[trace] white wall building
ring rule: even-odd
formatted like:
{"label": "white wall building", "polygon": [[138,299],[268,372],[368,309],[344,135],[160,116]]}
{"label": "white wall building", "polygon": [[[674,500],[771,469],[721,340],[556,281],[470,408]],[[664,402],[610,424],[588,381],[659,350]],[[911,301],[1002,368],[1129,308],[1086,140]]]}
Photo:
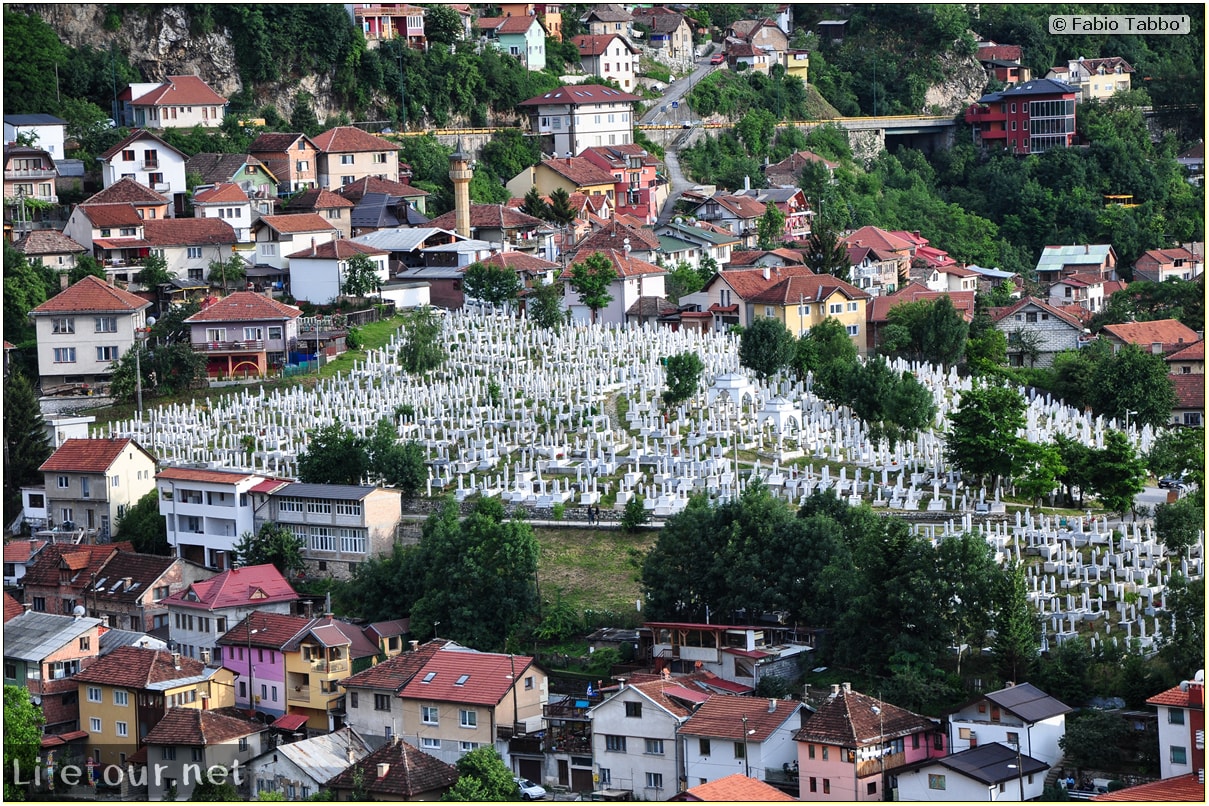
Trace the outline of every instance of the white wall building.
{"label": "white wall building", "polygon": [[[171,467],[160,471],[155,478],[159,494],[159,512],[166,518],[168,542],[175,555],[220,571],[230,567],[230,552],[243,534],[254,530],[254,508],[251,490],[267,480],[263,477],[245,472],[181,467]],[[274,486],[286,483],[269,481]]]}
{"label": "white wall building", "polygon": [[748,697],[714,696],[705,701],[680,729],[680,739],[683,744],[684,774],[690,787],[717,780],[736,773],[760,780],[768,780],[770,770],[776,775],[797,761],[798,748],[794,736],[802,726],[802,704],[794,701]]}
{"label": "white wall building", "polygon": [[348,275],[349,260],[358,255],[364,255],[374,265],[374,273],[380,287],[390,280],[388,262],[391,252],[349,240],[339,239],[303,249],[285,257],[289,260],[291,291],[295,300],[305,300],[313,304],[328,304],[334,302],[343,292],[343,285]]}
{"label": "white wall building", "polygon": [[947,715],[950,728],[949,745],[953,754],[984,744],[995,742],[1014,748],[1018,746],[1023,754],[1049,765],[1057,764],[1063,755],[1058,741],[1065,735],[1065,715],[1073,709],[1027,683],[1020,683],[982,696]]}
{"label": "white wall building", "polygon": [[640,100],[637,96],[601,85],[566,85],[522,102],[518,105],[529,112],[530,118],[530,132],[538,134],[542,152],[558,155],[578,154],[585,148],[596,146],[621,145],[633,142],[633,103]]}

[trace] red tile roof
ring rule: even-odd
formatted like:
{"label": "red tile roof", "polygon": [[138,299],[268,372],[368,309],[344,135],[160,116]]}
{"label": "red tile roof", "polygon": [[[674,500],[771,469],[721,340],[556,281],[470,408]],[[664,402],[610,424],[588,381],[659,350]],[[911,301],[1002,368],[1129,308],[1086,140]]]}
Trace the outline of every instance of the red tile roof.
{"label": "red tile roof", "polygon": [[1205,376],[1201,374],[1169,374],[1168,377],[1176,394],[1176,409],[1190,409],[1205,410]]}
{"label": "red tile roof", "polygon": [[230,471],[176,467],[170,467],[162,470],[156,475],[157,479],[179,480],[205,482],[225,484],[236,484],[246,479],[253,478],[254,474],[241,471]]}
{"label": "red tile roof", "polygon": [[[766,291],[787,278],[801,275],[813,277],[814,272],[804,265],[787,265],[789,266],[732,270],[724,270],[720,272],[705,285],[707,289],[715,283],[724,280],[742,300],[746,300]],[[766,270],[769,277],[763,276]]]}
{"label": "red tile roof", "polygon": [[[453,650],[447,650],[436,653],[401,691],[399,696],[403,698],[493,706],[499,703],[511,688],[514,680],[520,681],[533,662],[532,657]],[[461,686],[456,682],[465,677]]]}
{"label": "red tile roof", "polygon": [[258,293],[245,291],[233,293],[187,318],[185,323],[284,320],[294,319],[301,316],[301,310]]}
{"label": "red tile roof", "polygon": [[151,246],[190,246],[235,244],[237,240],[234,229],[226,221],[215,218],[171,218],[173,219],[151,220],[144,222],[145,239]]}
{"label": "red tile roof", "polygon": [[212,105],[225,106],[227,100],[212,89],[198,76],[168,76],[166,81],[158,87],[131,102],[132,105],[143,106],[171,106]]}
{"label": "red tile roof", "polygon": [[39,256],[69,253],[79,253],[86,252],[87,248],[62,233],[55,230],[31,230],[14,242],[13,246],[17,251],[30,256]]}
{"label": "red tile roof", "polygon": [[184,590],[165,599],[164,605],[189,607],[207,610],[217,610],[231,607],[296,601],[299,597],[278,570],[270,564],[266,564],[224,571],[208,580],[194,583]]}
{"label": "red tile roof", "polygon": [[89,275],[35,308],[29,313],[34,316],[73,313],[131,313],[151,307],[151,303],[143,298],[111,285],[98,277]]}
{"label": "red tile roof", "polygon": [[765,215],[766,205],[751,197],[739,195],[723,194],[716,194],[705,201],[707,205],[712,201],[741,219],[755,219]]}
{"label": "red tile roof", "polygon": [[309,637],[315,639],[325,647],[340,646],[348,646],[350,657],[355,660],[364,657],[371,657],[379,654],[379,649],[363,632],[359,626],[339,620],[329,614],[310,620],[295,636],[284,643],[282,649],[287,652],[294,651]]}
{"label": "red tile roof", "polygon": [[512,16],[510,17],[482,17],[477,20],[478,27],[483,31],[494,30],[499,34],[504,35],[526,34],[537,20],[535,16]]}
{"label": "red tile roof", "polygon": [[[112,554],[119,550],[133,551],[133,547],[128,541],[116,544],[80,545],[53,543],[45,547],[28,567],[23,582],[27,590],[33,587],[52,588],[66,587],[81,590],[92,580],[92,575],[102,567]],[[60,568],[69,570],[69,582],[65,587],[60,581]]]}
{"label": "red tile roof", "polygon": [[740,773],[735,773],[727,777],[693,787],[671,799],[681,801],[750,803],[767,802],[791,802],[795,800],[792,796],[762,781],[750,778]]}
{"label": "red tile roof", "polygon": [[227,182],[218,184],[211,188],[196,194],[194,198],[194,204],[228,203],[246,203],[249,199],[247,194],[238,184]]}
{"label": "red tile roof", "polygon": [[144,739],[145,744],[163,745],[206,746],[224,743],[266,730],[266,726],[260,722],[247,719],[233,713],[189,708],[176,707],[169,708]]}
{"label": "red tile roof", "polygon": [[143,219],[138,216],[137,208],[130,202],[117,203],[82,205],[78,208],[95,228],[130,226],[142,227]]}
{"label": "red tile roof", "polygon": [[283,215],[263,215],[258,219],[258,223],[262,223],[279,233],[288,234],[311,232],[337,232],[338,228],[316,213],[296,213]]}
{"label": "red tile roof", "polygon": [[24,606],[8,593],[4,591],[3,598],[4,606],[3,617],[3,621],[7,622],[13,618],[21,615],[24,611]]}
{"label": "red tile roof", "polygon": [[1205,342],[1201,340],[1189,346],[1172,353],[1167,356],[1166,361],[1204,361],[1205,355]]}
{"label": "red tile roof", "polygon": [[187,157],[183,152],[156,135],[143,129],[133,129],[129,135],[102,153],[98,159],[107,161],[132,145],[144,141],[153,141],[157,148],[164,148],[176,154],[184,161]]}
{"label": "red tile roof", "polygon": [[421,197],[429,195],[427,191],[409,184],[376,177],[365,177],[337,188],[334,192],[346,199],[357,202],[367,193],[383,193],[390,196],[409,197]]}
{"label": "red tile roof", "polygon": [[339,126],[328,130],[316,136],[312,140],[320,151],[326,153],[342,153],[379,151],[396,152],[399,146],[382,138],[377,137],[355,127],[347,126]]}
{"label": "red tile roof", "polygon": [[1155,343],[1166,345],[1189,345],[1202,339],[1197,332],[1174,319],[1147,321],[1104,325],[1103,330],[1116,339],[1127,344],[1135,344],[1145,348]]}
{"label": "red tile roof", "polygon": [[[1192,691],[1193,684],[1189,684],[1189,690],[1185,690],[1180,686],[1176,686],[1146,699],[1146,704],[1160,706],[1170,706],[1184,708],[1195,708],[1199,706],[1199,710],[1204,710],[1204,690],[1202,685],[1199,692]],[[1199,697],[1193,696],[1199,694]]]}
{"label": "red tile roof", "polygon": [[1199,781],[1195,773],[1184,775],[1143,784],[1093,796],[1090,800],[1098,802],[1187,802],[1204,803],[1206,798],[1205,785]]}
{"label": "red tile roof", "polygon": [[390,798],[439,800],[439,794],[456,784],[459,774],[457,768],[447,764],[403,741],[394,741],[384,745],[331,779],[326,784],[327,789],[352,790],[356,785],[356,778],[360,778],[362,787],[369,795],[380,794],[395,796]]}
{"label": "red tile roof", "polygon": [[909,253],[912,248],[912,244],[902,238],[880,228],[872,226],[864,226],[854,231],[843,239],[848,246],[866,246],[887,251]]}
{"label": "red tile roof", "polygon": [[290,259],[301,258],[310,258],[336,260],[345,260],[359,254],[370,256],[390,255],[389,251],[370,246],[346,239],[338,239],[311,247],[307,247],[286,257]]}
{"label": "red tile roof", "polygon": [[747,302],[781,305],[797,304],[804,300],[823,301],[838,293],[850,300],[868,300],[872,297],[866,292],[839,278],[826,274],[788,276],[770,288],[751,297],[743,297]]}
{"label": "red tile roof", "polygon": [[1000,322],[1029,305],[1038,308],[1042,311],[1047,312],[1081,332],[1083,328],[1081,321],[1070,313],[1049,304],[1043,300],[1033,297],[1025,296],[1008,306],[991,309],[989,314],[993,322]]}
{"label": "red tile roof", "polygon": [[1010,61],[1019,61],[1022,57],[1022,47],[1017,45],[989,45],[979,47],[976,53],[976,58],[981,61],[999,60]]}
{"label": "red tile roof", "polygon": [[248,154],[263,153],[279,153],[293,150],[298,140],[303,139],[314,144],[309,137],[302,133],[261,133],[248,147]]}
{"label": "red tile roof", "polygon": [[[174,557],[123,551],[118,551],[97,572],[95,581],[88,595],[93,602],[132,604],[154,587],[156,582],[175,564],[181,561]],[[124,582],[127,577],[131,580],[129,586]]]}
{"label": "red tile roof", "polygon": [[[792,719],[791,730],[799,727],[797,712],[801,704],[790,700],[774,700],[752,697],[715,696],[710,698],[698,708],[680,728],[680,733],[690,735],[738,741],[744,740],[744,729],[756,732],[749,734],[751,742],[764,742]],[[770,710],[770,704],[775,704],[775,710]]]}
{"label": "red tile roof", "polygon": [[78,682],[92,683],[138,689],[145,689],[154,684],[201,677],[206,673],[206,666],[197,660],[184,656],[174,659],[172,654],[163,650],[146,649],[132,646],[120,646],[107,655],[97,659],[73,678]]}
{"label": "red tile roof", "polygon": [[615,34],[599,35],[592,35],[586,34],[574,37],[573,41],[579,52],[581,58],[585,56],[600,56],[605,54],[611,42],[615,39],[622,43],[633,54],[639,53],[637,49],[622,37]]}
{"label": "red tile roof", "polygon": [[372,667],[344,679],[340,684],[347,689],[351,687],[388,690],[399,693],[447,642],[443,640],[434,640],[418,647],[415,651],[405,652],[383,661]]}
{"label": "red tile roof", "polygon": [[559,264],[524,252],[516,251],[498,252],[477,262],[487,265],[509,268],[517,271],[534,272],[541,273],[559,267]]}
{"label": "red tile roof", "polygon": [[[882,742],[887,738],[897,738],[934,729],[937,725],[927,718],[858,692],[842,690],[828,700],[808,720],[795,737],[796,741],[817,742],[849,747],[857,747]],[[876,706],[881,713],[873,711]]]}
{"label": "red tile roof", "polygon": [[5,543],[3,550],[3,562],[24,564],[48,543],[44,540],[20,539]]}
{"label": "red tile roof", "polygon": [[618,182],[613,175],[589,160],[582,157],[574,157],[568,158],[561,157],[543,159],[541,164],[551,170],[567,179],[578,187],[598,185],[607,185],[611,187]]}
{"label": "red tile roof", "polygon": [[136,450],[145,453],[154,463],[154,458],[131,438],[72,438],[65,441],[38,469],[43,472],[70,472],[104,474],[122,454],[128,450],[132,453]]}
{"label": "red tile roof", "polygon": [[886,322],[888,313],[894,307],[903,303],[934,300],[942,296],[947,296],[955,309],[962,313],[964,319],[969,322],[973,316],[976,291],[934,292],[917,283],[910,283],[892,295],[874,297],[866,307],[867,322]]}
{"label": "red tile roof", "polygon": [[80,205],[86,207],[101,204],[118,204],[131,203],[137,205],[167,205],[169,200],[161,194],[129,177],[124,177],[113,184],[83,201]]}
{"label": "red tile roof", "polygon": [[601,85],[564,85],[541,95],[520,102],[519,106],[525,107],[529,106],[606,104],[641,101],[637,96]]}
{"label": "red tile roof", "polygon": [[575,253],[570,264],[560,277],[566,279],[572,277],[572,268],[575,263],[586,261],[593,254],[598,252],[606,257],[619,277],[627,277],[643,275],[666,274],[666,270],[654,264],[627,255],[623,252],[611,249],[604,250],[581,250]]}
{"label": "red tile roof", "polygon": [[[312,620],[305,617],[257,610],[250,614],[217,639],[218,644],[226,646],[254,646],[279,650],[309,625]],[[249,628],[252,633],[249,637]]]}
{"label": "red tile roof", "polygon": [[285,714],[272,722],[271,727],[281,729],[287,731],[296,731],[306,724],[309,719],[308,715],[300,714]]}
{"label": "red tile roof", "polygon": [[352,208],[356,206],[354,202],[343,196],[322,188],[317,188],[304,191],[293,198],[283,209],[288,212],[337,208]]}
{"label": "red tile roof", "polygon": [[627,238],[632,251],[652,251],[660,249],[660,242],[653,230],[627,225],[614,218],[605,226],[590,233],[576,245],[577,254],[582,253],[589,254],[594,251],[614,250],[624,252]]}

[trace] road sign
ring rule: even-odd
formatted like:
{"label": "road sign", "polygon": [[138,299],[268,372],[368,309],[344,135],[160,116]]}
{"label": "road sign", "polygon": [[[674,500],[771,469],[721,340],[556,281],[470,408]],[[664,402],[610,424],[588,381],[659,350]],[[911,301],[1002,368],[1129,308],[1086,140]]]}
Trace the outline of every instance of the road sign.
{"label": "road sign", "polygon": [[674,109],[677,109],[679,105],[679,101],[672,101],[670,106]]}

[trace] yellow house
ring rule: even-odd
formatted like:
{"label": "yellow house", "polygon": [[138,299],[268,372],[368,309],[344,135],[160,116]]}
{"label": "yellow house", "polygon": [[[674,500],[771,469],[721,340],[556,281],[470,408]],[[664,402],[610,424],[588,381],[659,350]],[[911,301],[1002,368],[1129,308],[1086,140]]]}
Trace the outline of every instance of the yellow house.
{"label": "yellow house", "polygon": [[124,646],[97,660],[77,675],[80,725],[88,734],[86,745],[88,756],[98,765],[123,765],[144,743],[145,738],[171,707],[209,709],[234,706],[234,676],[230,670],[207,666],[196,660],[166,651]]}
{"label": "yellow house", "polygon": [[867,349],[864,328],[866,321],[866,302],[871,299],[870,295],[849,283],[828,274],[801,274],[788,277],[748,299],[753,319],[762,317],[779,319],[790,332],[799,337],[806,335],[811,328],[831,317],[843,325],[859,354],[866,355]]}
{"label": "yellow house", "polygon": [[604,195],[613,203],[616,185],[624,181],[623,176],[616,176],[585,158],[557,155],[553,158],[543,159],[540,164],[525,169],[509,181],[506,186],[512,195],[519,198],[525,196],[534,185],[541,196],[548,196],[559,187],[569,193],[581,193],[587,196]]}
{"label": "yellow house", "polygon": [[788,49],[783,55],[783,62],[787,75],[799,78],[804,84],[808,83],[809,61],[809,51],[801,49]]}
{"label": "yellow house", "polygon": [[[289,714],[306,715],[308,727],[324,731],[332,731],[338,727],[335,712],[342,709],[339,683],[352,674],[354,661],[377,656],[378,649],[357,626],[338,621],[329,614],[314,620],[281,647],[285,661],[285,684],[286,704]],[[368,665],[373,661],[362,661]]]}

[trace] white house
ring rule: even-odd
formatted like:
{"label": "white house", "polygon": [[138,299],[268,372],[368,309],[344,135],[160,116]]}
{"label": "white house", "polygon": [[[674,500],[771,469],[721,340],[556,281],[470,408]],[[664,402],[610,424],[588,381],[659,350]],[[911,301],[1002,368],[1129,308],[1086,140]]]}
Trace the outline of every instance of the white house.
{"label": "white house", "polygon": [[290,262],[286,256],[297,252],[300,248],[320,245],[336,239],[340,234],[339,229],[321,216],[314,213],[261,216],[251,227],[253,239],[256,245],[255,259],[256,265],[265,265],[280,269],[288,268]]}
{"label": "white house", "polygon": [[714,696],[705,701],[681,727],[679,733],[683,746],[684,772],[688,786],[695,786],[738,773],[760,780],[774,779],[797,761],[798,748],[794,736],[802,726],[802,703],[794,701],[748,697]]}
{"label": "white house", "polygon": [[[631,257],[627,253],[611,250],[599,250],[611,263],[616,276],[608,291],[612,298],[608,305],[597,311],[594,320],[601,324],[626,322],[626,312],[642,297],[665,297],[664,280],[667,274],[666,270],[654,264]],[[581,300],[569,282],[572,275],[571,267],[574,263],[586,261],[591,255],[579,251],[561,277],[564,281],[564,307],[570,310],[573,318],[577,321],[586,322],[593,321],[593,313]]]}
{"label": "white house", "polygon": [[351,727],[343,727],[333,733],[322,735],[296,742],[285,743],[269,749],[247,762],[244,774],[249,782],[250,792],[278,792],[290,801],[303,800],[320,791],[328,781],[356,762],[368,756],[371,750],[360,735]]}
{"label": "white house", "polygon": [[530,115],[530,132],[538,135],[542,152],[562,155],[567,153],[578,154],[587,147],[626,144],[633,142],[633,103],[640,100],[638,96],[601,85],[564,85],[541,95],[523,101],[518,105]]}
{"label": "white house", "polygon": [[993,742],[940,758],[928,760],[896,771],[898,801],[929,802],[1019,802],[1039,800],[1045,786],[1044,779],[1051,765],[1017,752],[1016,748]]}
{"label": "white house", "polygon": [[658,236],[671,236],[695,244],[702,250],[701,259],[710,258],[720,267],[730,262],[732,251],[740,246],[740,239],[725,229],[705,221],[686,222],[675,219],[671,222],[654,230]]}
{"label": "white house", "polygon": [[545,41],[546,33],[536,16],[509,16],[505,17],[481,18],[476,23],[485,40],[502,51],[518,59],[531,71],[539,71],[544,69],[546,65]]}
{"label": "white house", "polygon": [[50,114],[37,113],[33,114],[22,114],[4,115],[4,144],[15,143],[20,135],[30,135],[35,138],[35,147],[45,150],[53,160],[62,160],[66,157],[64,148],[66,121]]}
{"label": "white house", "polygon": [[237,245],[251,243],[252,206],[247,194],[238,184],[226,182],[196,193],[193,200],[195,218],[201,218],[222,220],[234,230]]}
{"label": "white house", "polygon": [[616,81],[623,90],[630,90],[634,85],[634,80],[639,68],[639,59],[640,51],[623,37],[615,34],[596,35],[584,34],[575,37],[573,41],[579,51],[581,67],[585,73]]}
{"label": "white house", "polygon": [[156,486],[159,491],[159,513],[166,518],[168,542],[176,555],[218,570],[230,568],[229,555],[242,534],[254,530],[254,502],[251,495],[252,489],[262,484],[279,485],[286,483],[246,472],[184,467],[168,467],[156,474]]}
{"label": "white house", "polygon": [[188,800],[205,772],[218,768],[229,772],[242,767],[269,745],[269,728],[261,722],[249,719],[232,709],[208,710],[203,703],[203,708],[170,707],[145,736],[147,765],[155,771],[146,776],[148,797],[156,801],[171,800],[173,791],[177,799]]}
{"label": "white house", "polygon": [[153,253],[163,257],[171,274],[180,279],[204,280],[208,272],[208,267],[213,262],[226,262],[230,257],[236,241],[235,231],[226,221],[210,218],[177,218],[144,222],[144,237]]}
{"label": "white house", "polygon": [[173,200],[173,207],[178,215],[185,210],[185,199],[188,193],[185,165],[188,156],[151,132],[136,128],[132,133],[99,155],[103,184],[107,188],[123,178],[130,178]]}
{"label": "white house", "polygon": [[1083,323],[1072,315],[1034,297],[1024,297],[1009,306],[992,310],[991,317],[997,329],[1004,333],[1008,341],[1008,359],[1011,366],[1050,366],[1056,354],[1065,350],[1078,348],[1085,333]]}
{"label": "white house", "polygon": [[348,240],[341,239],[310,247],[288,255],[290,274],[291,292],[296,300],[305,300],[314,304],[328,304],[334,302],[343,292],[343,285],[348,275],[348,262],[357,255],[363,255],[373,263],[373,271],[379,286],[388,282],[390,278],[388,265],[389,251]]}
{"label": "white house", "polygon": [[677,734],[680,727],[708,696],[698,688],[685,686],[683,681],[656,679],[627,685],[623,682],[619,690],[589,710],[592,726],[592,753],[596,766],[597,781],[601,788],[631,790],[640,800],[665,801],[679,790],[678,781],[682,765]]}
{"label": "white house", "polygon": [[1193,678],[1148,699],[1146,704],[1155,706],[1158,710],[1159,754],[1161,778],[1166,779],[1188,774],[1198,774],[1203,782],[1204,769],[1204,671],[1200,670]]}
{"label": "white house", "polygon": [[1065,734],[1065,717],[1072,709],[1029,683],[1022,683],[980,696],[948,714],[949,744],[952,754],[994,741],[1012,748],[1019,747],[1022,754],[1050,766],[1059,762],[1063,754],[1058,742]]}
{"label": "white house", "polygon": [[167,76],[166,81],[158,83],[137,83],[129,85],[118,97],[123,103],[124,124],[132,126],[159,128],[192,128],[196,126],[216,128],[222,125],[227,101],[196,75]]}

